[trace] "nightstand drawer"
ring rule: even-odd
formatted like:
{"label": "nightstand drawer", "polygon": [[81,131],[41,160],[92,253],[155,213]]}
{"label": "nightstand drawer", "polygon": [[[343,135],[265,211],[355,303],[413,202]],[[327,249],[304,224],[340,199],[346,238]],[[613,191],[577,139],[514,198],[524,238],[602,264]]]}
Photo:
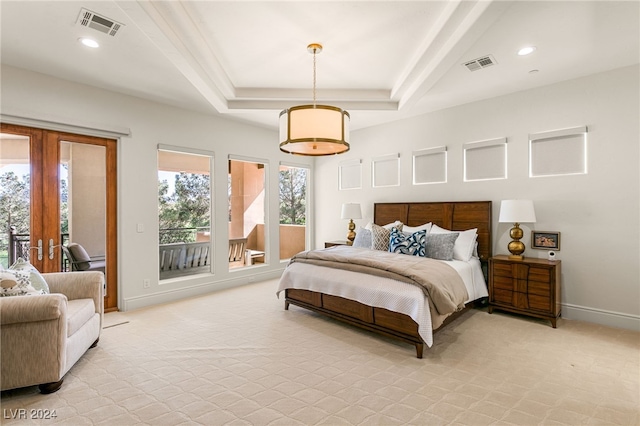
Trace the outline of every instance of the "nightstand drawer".
{"label": "nightstand drawer", "polygon": [[527,286],[527,290],[529,293],[549,297],[551,290],[551,285],[549,281],[543,282],[536,281],[530,280]]}
{"label": "nightstand drawer", "polygon": [[551,289],[550,282],[544,282],[520,280],[515,280],[511,278],[502,276],[493,276],[493,285],[494,289],[498,289],[522,292],[549,296]]}
{"label": "nightstand drawer", "polygon": [[490,300],[491,303],[515,308],[525,310],[533,310],[540,311],[547,314],[551,312],[551,299],[547,296],[542,296],[529,293],[516,292],[512,291],[494,288]]}
{"label": "nightstand drawer", "polygon": [[512,278],[512,265],[508,263],[494,262],[493,265],[493,270],[492,270],[494,275],[497,276]]}
{"label": "nightstand drawer", "polygon": [[552,313],[551,301],[550,297],[546,296],[541,296],[532,294],[528,294],[528,308],[534,310],[540,311],[544,313]]}
{"label": "nightstand drawer", "polygon": [[510,263],[512,264],[497,262],[495,262],[493,268],[494,275],[504,277],[526,279],[543,282],[548,282],[550,279],[551,269],[549,268],[531,267],[526,264]]}
{"label": "nightstand drawer", "polygon": [[514,280],[510,277],[497,275],[493,279],[493,283],[494,289],[500,289],[513,291],[514,289]]}
{"label": "nightstand drawer", "polygon": [[545,283],[549,283],[551,278],[551,269],[545,268],[539,268],[533,267],[529,269],[528,279],[531,281],[541,282]]}
{"label": "nightstand drawer", "polygon": [[514,292],[511,290],[501,289],[493,287],[494,288],[490,297],[490,302],[512,306],[513,304],[513,296]]}

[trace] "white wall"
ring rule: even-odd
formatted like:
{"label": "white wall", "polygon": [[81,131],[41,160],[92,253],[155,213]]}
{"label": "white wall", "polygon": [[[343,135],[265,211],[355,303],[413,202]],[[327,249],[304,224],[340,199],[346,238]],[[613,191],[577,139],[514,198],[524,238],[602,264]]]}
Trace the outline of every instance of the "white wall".
{"label": "white wall", "polygon": [[[2,116],[13,115],[41,120],[112,130],[130,129],[130,135],[120,139],[118,145],[118,226],[119,306],[122,311],[267,278],[279,277],[284,265],[279,262],[278,189],[278,166],[280,161],[309,167],[313,162],[313,158],[293,157],[279,151],[276,132],[214,116],[201,114],[167,106],[10,67],[2,66],[1,87]],[[213,233],[215,237],[215,275],[160,283],[158,279],[157,160],[157,144],[188,147],[213,152],[215,157],[214,176],[214,206],[216,212]],[[228,271],[228,227],[227,186],[228,158],[229,154],[237,156],[247,155],[267,164],[267,188],[274,197],[266,206],[271,221],[266,230],[269,246],[270,264]],[[151,288],[143,288],[143,279],[150,279]],[[144,232],[137,232],[138,223],[142,225]]]}
{"label": "white wall", "polygon": [[[562,316],[640,330],[640,253],[639,166],[640,150],[639,67],[633,66],[536,89],[464,105],[352,133],[351,151],[341,156],[320,158],[316,164],[316,245],[321,246],[324,241],[346,238],[347,222],[339,219],[342,202],[361,202],[364,218],[356,223],[362,227],[372,218],[374,202],[493,200],[494,254],[506,254],[510,225],[497,223],[501,199],[526,198],[534,200],[538,222],[522,226],[525,231],[524,243],[529,247],[530,229],[561,232],[561,249],[557,256],[562,262]],[[562,177],[528,178],[528,134],[572,127],[588,125],[588,174]],[[462,143],[508,137],[508,179],[477,182],[463,182]],[[448,151],[448,183],[412,186],[411,151],[445,145]],[[400,152],[401,170],[401,186],[388,188],[371,188],[371,157]],[[363,159],[362,190],[338,191],[338,163],[350,159]],[[528,248],[524,255],[532,257],[545,257],[547,252]]]}
{"label": "white wall", "polygon": [[[510,198],[533,198],[538,219],[533,229],[562,232],[562,246],[558,256],[563,262],[563,317],[640,329],[639,127],[639,68],[635,66],[423,115],[407,120],[352,133],[352,150],[343,156],[320,158],[316,161],[313,215],[317,225],[315,235],[316,247],[326,240],[345,239],[348,223],[339,219],[342,202],[361,202],[365,219],[358,221],[359,226],[371,219],[373,202],[403,201],[494,200],[494,253],[506,253],[509,225],[497,223],[500,200]],[[310,166],[314,159],[288,156],[278,152],[276,132],[216,117],[174,108],[5,66],[1,67],[1,113],[99,128],[130,129],[130,136],[121,138],[118,145],[119,203],[119,308],[127,310],[279,275],[283,265],[272,256],[270,265],[231,272],[227,271],[227,155],[248,155],[269,163],[267,187],[272,194],[278,194],[277,167],[279,161]],[[214,189],[216,212],[215,275],[159,285],[157,278],[157,184],[156,148],[158,143],[207,150],[215,152]],[[589,171],[588,175],[528,179],[527,134],[582,125],[589,126]],[[508,136],[508,180],[462,183],[462,144],[467,142]],[[448,184],[411,186],[411,151],[441,145],[448,146]],[[371,189],[370,161],[373,156],[401,153],[401,187]],[[363,189],[359,191],[338,191],[338,162],[351,158],[363,158]],[[267,229],[270,253],[278,254],[278,228],[276,219]],[[270,217],[279,216],[275,197],[267,206]],[[541,258],[546,252],[528,249],[524,255]],[[152,288],[143,289],[142,280],[149,277]],[[530,226],[524,226],[528,247]],[[144,232],[136,232],[137,224],[143,224]]]}

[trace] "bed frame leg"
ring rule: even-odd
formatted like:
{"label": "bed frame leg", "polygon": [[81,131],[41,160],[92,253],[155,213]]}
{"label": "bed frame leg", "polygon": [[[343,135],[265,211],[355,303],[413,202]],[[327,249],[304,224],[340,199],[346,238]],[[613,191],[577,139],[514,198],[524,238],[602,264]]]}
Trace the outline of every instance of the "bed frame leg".
{"label": "bed frame leg", "polygon": [[285,300],[285,310],[288,310],[289,308],[289,302]]}
{"label": "bed frame leg", "polygon": [[423,357],[423,350],[424,346],[423,343],[416,343],[415,346],[416,346],[417,358],[422,359]]}

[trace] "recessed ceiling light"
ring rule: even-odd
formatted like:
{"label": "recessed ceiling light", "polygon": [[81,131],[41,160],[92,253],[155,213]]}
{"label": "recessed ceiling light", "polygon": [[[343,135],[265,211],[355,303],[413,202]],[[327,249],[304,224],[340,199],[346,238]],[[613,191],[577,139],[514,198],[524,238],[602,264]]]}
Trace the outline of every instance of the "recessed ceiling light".
{"label": "recessed ceiling light", "polygon": [[91,48],[98,48],[99,46],[98,42],[92,39],[83,37],[84,38],[79,38],[79,41],[84,45]]}
{"label": "recessed ceiling light", "polygon": [[518,52],[518,55],[522,56],[530,54],[536,50],[536,47],[532,46],[527,46],[529,47],[525,47],[521,48]]}

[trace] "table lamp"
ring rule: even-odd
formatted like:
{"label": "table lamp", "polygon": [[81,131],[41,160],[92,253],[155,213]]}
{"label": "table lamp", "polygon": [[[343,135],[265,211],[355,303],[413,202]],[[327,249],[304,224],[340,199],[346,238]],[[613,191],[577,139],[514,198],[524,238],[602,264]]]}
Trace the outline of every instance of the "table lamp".
{"label": "table lamp", "polygon": [[356,233],[354,232],[355,228],[355,224],[352,219],[361,219],[362,217],[360,204],[356,203],[346,203],[342,205],[341,219],[350,219],[348,227],[349,231],[347,235],[348,245],[352,245],[355,238]]}
{"label": "table lamp", "polygon": [[534,207],[532,200],[503,200],[501,203],[499,219],[499,223],[513,223],[514,227],[510,231],[510,236],[512,240],[508,245],[508,249],[511,254],[508,259],[517,260],[521,260],[525,257],[521,254],[525,252],[525,245],[520,240],[524,235],[522,230],[519,226],[520,223],[535,223],[536,219]]}

